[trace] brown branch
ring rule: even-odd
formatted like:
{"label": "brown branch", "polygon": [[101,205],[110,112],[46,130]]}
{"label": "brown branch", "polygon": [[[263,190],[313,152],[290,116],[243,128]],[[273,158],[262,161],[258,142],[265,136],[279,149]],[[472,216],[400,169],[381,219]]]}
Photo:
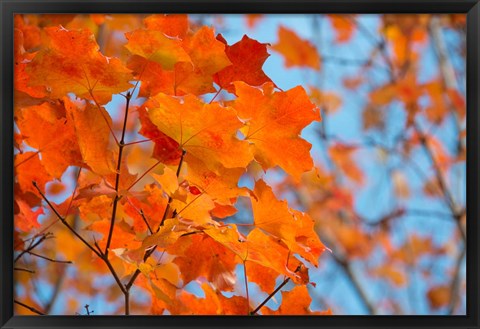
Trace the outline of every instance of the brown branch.
{"label": "brown branch", "polygon": [[150,226],[142,209],[139,210],[141,216],[145,223],[150,233],[150,234],[154,234],[153,233],[151,226]]}
{"label": "brown branch", "polygon": [[450,287],[450,300],[448,308],[448,314],[452,315],[454,314],[456,305],[459,298],[458,291],[460,283],[460,278],[461,266],[464,258],[466,254],[466,248],[464,245],[463,247],[456,259],[455,271],[453,277]]}
{"label": "brown branch", "polygon": [[349,15],[348,18],[353,23],[354,23],[358,30],[368,37],[380,52],[390,72],[390,79],[393,84],[396,80],[394,72],[394,67],[392,62],[387,52],[386,41],[382,38],[381,40],[377,40],[375,36],[362,24],[356,19],[353,16]]}
{"label": "brown branch", "polygon": [[247,315],[249,314],[250,310],[250,299],[249,295],[248,280],[247,274],[246,261],[244,261],[243,264],[244,280],[246,293],[247,305]]}
{"label": "brown branch", "polygon": [[[169,196],[166,208],[161,220],[159,226],[156,231],[157,233],[160,229],[162,225],[163,227],[164,222],[166,219],[169,213],[170,207],[170,205],[172,201],[172,197],[170,196]],[[177,166],[176,176],[178,179],[181,169],[184,159],[186,152],[185,150],[182,150],[182,154],[180,159],[178,167]]]}
{"label": "brown branch", "polygon": [[[284,280],[274,291],[267,296],[265,300],[258,305],[251,313],[250,311],[250,315],[254,315],[272,298],[273,298],[275,294],[279,291],[290,281],[290,277],[288,277],[284,279]],[[302,266],[298,266],[294,272],[294,273],[299,271],[301,267]]]}
{"label": "brown branch", "polygon": [[127,290],[124,292],[125,302],[125,315],[130,315],[130,305],[129,300],[130,294],[129,290]]}
{"label": "brown branch", "polygon": [[97,244],[95,241],[95,246],[100,250],[97,250],[80,235],[76,231],[57,211],[39,188],[35,181],[33,184],[42,197],[56,215],[65,226],[76,236],[92,251],[101,259],[104,261],[122,292],[123,294],[127,293],[123,284],[120,280],[118,276],[108,258],[108,254],[103,254]]}
{"label": "brown branch", "polygon": [[55,208],[50,202],[39,188],[36,182],[32,182],[32,183],[44,200],[55,214],[60,221],[81,241],[92,251],[99,257],[102,258],[102,257],[101,253],[91,246],[91,244],[89,243],[78,233],[76,231],[66,220],[65,218],[61,216]]}
{"label": "brown branch", "polygon": [[40,311],[33,307],[25,304],[15,299],[14,298],[14,303],[19,305],[29,310],[34,313],[38,314],[39,315],[46,315],[45,313]]}
{"label": "brown branch", "polygon": [[105,249],[104,254],[108,257],[109,250],[113,233],[117,210],[118,202],[120,198],[118,194],[119,188],[121,169],[122,157],[123,149],[125,145],[124,140],[126,131],[126,127],[128,118],[129,107],[131,98],[130,92],[129,91],[125,97],[126,98],[125,113],[122,131],[121,139],[119,143],[119,150],[116,170],[115,183],[115,192],[116,192],[113,204],[112,214],[110,224],[109,232],[107,237],[107,241]]}
{"label": "brown branch", "polygon": [[375,308],[372,303],[369,299],[367,295],[362,286],[352,271],[351,264],[345,260],[340,258],[333,253],[331,254],[336,261],[342,268],[352,284],[352,285],[366,308],[369,314],[374,315],[376,314]]}
{"label": "brown branch", "polygon": [[86,310],[86,315],[89,316],[93,313],[94,313],[93,309],[92,312],[89,308],[90,305],[86,304],[84,307]]}
{"label": "brown branch", "polygon": [[463,241],[466,241],[466,233],[463,228],[461,224],[461,216],[459,215],[463,210],[459,209],[449,189],[446,182],[441,169],[435,158],[433,151],[428,143],[427,139],[417,124],[414,123],[413,126],[419,137],[420,143],[427,155],[434,168],[435,176],[444,197],[444,198],[453,214],[456,224],[462,237]]}
{"label": "brown branch", "polygon": [[44,241],[46,240],[49,235],[51,235],[51,233],[45,233],[47,234],[42,234],[38,240],[37,241],[33,240],[37,237],[33,237],[33,238],[28,248],[24,250],[14,259],[14,263],[16,263],[24,254],[28,253],[39,245]]}
{"label": "brown branch", "polygon": [[100,113],[109,129],[110,132],[114,139],[116,144],[119,145],[119,142],[113,130],[113,129],[104,113],[102,112],[102,108],[101,106],[96,99],[93,94],[93,90],[89,90],[90,95]]}
{"label": "brown branch", "polygon": [[14,267],[14,271],[20,271],[27,272],[33,274],[35,274],[35,271],[33,270],[28,269],[24,268],[22,268]]}
{"label": "brown branch", "polygon": [[113,267],[111,263],[107,257],[109,257],[105,254],[103,254],[100,258],[104,261],[111,273],[114,278],[114,279],[124,295],[126,292],[126,291],[125,287],[119,278]]}
{"label": "brown branch", "polygon": [[49,300],[46,304],[45,309],[45,313],[49,314],[57,299],[62,287],[64,281],[65,275],[64,276],[65,271],[65,267],[63,267],[62,266],[60,275],[57,276],[57,279],[53,289],[53,292]]}
{"label": "brown branch", "polygon": [[[138,268],[134,273],[129,281],[125,286],[127,293],[130,289],[141,272]],[[155,232],[158,233],[163,223],[167,216],[167,214],[169,210],[169,206],[172,200],[172,199],[169,195],[169,200],[167,204],[166,208],[161,220],[160,224]],[[180,173],[183,162],[186,152],[185,150],[182,150],[182,153],[176,173],[176,177],[178,178]],[[144,262],[154,253],[157,247],[156,245],[144,254]]]}
{"label": "brown branch", "polygon": [[58,260],[54,259],[44,256],[37,254],[31,251],[27,251],[28,253],[29,254],[46,260],[51,262],[67,264],[71,264],[73,263],[72,261]]}

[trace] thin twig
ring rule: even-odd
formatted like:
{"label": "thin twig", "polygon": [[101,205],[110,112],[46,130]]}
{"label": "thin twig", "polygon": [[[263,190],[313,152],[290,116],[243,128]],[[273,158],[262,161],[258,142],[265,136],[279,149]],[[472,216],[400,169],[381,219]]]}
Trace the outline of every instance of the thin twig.
{"label": "thin twig", "polygon": [[331,254],[344,271],[347,276],[352,284],[352,285],[357,293],[364,304],[369,314],[374,315],[376,314],[375,308],[372,303],[367,296],[367,295],[362,286],[354,274],[351,267],[350,263],[340,258],[333,253]]}
{"label": "thin twig", "polygon": [[29,252],[35,248],[39,245],[45,240],[46,240],[49,233],[45,234],[42,234],[38,240],[36,241],[33,239],[28,248],[24,250],[14,259],[14,263],[15,263],[25,254]]}
{"label": "thin twig", "polygon": [[15,299],[14,298],[14,303],[19,305],[29,310],[34,313],[38,314],[39,315],[46,315],[46,314],[42,312],[31,306],[25,304]]}
{"label": "thin twig", "polygon": [[[258,305],[251,313],[250,311],[250,315],[255,315],[270,299],[274,297],[275,294],[279,291],[290,281],[290,277],[288,277],[284,279],[284,280],[274,291],[267,296],[265,300]],[[299,271],[301,267],[299,266],[298,266],[294,273]]]}
{"label": "thin twig", "polygon": [[[169,213],[170,207],[170,205],[173,200],[171,196],[169,196],[166,208],[162,218],[160,222],[159,226],[156,231],[157,233],[160,229],[162,225],[163,227],[164,222],[166,219]],[[178,167],[177,166],[176,176],[178,179],[181,170],[184,159],[186,152],[185,150],[182,150],[182,153]]]}
{"label": "thin twig", "polygon": [[246,263],[244,260],[243,264],[244,276],[245,290],[246,290],[247,308],[247,315],[249,314],[250,310],[250,303],[249,292],[248,283],[247,272]]}
{"label": "thin twig", "polygon": [[463,247],[456,259],[455,269],[452,281],[450,287],[450,299],[448,309],[448,314],[452,315],[454,314],[458,299],[459,299],[458,290],[460,283],[460,276],[463,260],[466,254],[466,248],[464,245]]}
{"label": "thin twig", "polygon": [[35,271],[33,270],[28,269],[24,268],[22,268],[14,267],[14,271],[20,271],[27,272],[33,274],[35,274]]}
{"label": "thin twig", "polygon": [[32,183],[44,200],[60,221],[81,241],[92,251],[99,257],[102,258],[102,257],[101,253],[94,248],[78,233],[76,231],[66,220],[65,218],[61,216],[55,208],[50,202],[39,188],[36,182],[32,182]]}
{"label": "thin twig", "polygon": [[71,264],[73,263],[72,261],[64,260],[58,260],[54,259],[44,256],[38,254],[31,251],[27,251],[28,253],[29,254],[46,260],[51,262],[67,264]]}
{"label": "thin twig", "polygon": [[110,224],[105,250],[104,252],[105,256],[108,256],[110,246],[115,222],[118,203],[120,198],[118,194],[119,190],[120,178],[121,171],[122,155],[124,146],[124,140],[126,131],[126,127],[128,118],[129,107],[131,98],[132,97],[129,91],[125,97],[126,99],[125,113],[122,131],[121,139],[119,143],[119,148],[115,180],[115,192],[116,192],[113,204],[112,214]]}
{"label": "thin twig", "polygon": [[[127,292],[128,292],[141,272],[138,268],[134,273],[129,281],[125,286]],[[168,202],[163,216],[160,224],[155,232],[158,233],[166,217],[169,210],[169,205],[171,201],[171,197],[169,197],[169,202]],[[178,178],[180,173],[183,162],[186,152],[185,150],[182,150],[182,155],[180,159],[178,167],[177,166],[176,177]],[[145,253],[144,258],[144,262],[154,253],[157,247],[156,245],[153,247]]]}

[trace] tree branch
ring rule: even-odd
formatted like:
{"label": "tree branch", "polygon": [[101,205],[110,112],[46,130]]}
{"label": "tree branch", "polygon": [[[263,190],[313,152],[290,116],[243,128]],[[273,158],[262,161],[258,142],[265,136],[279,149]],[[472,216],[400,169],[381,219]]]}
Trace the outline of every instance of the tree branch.
{"label": "tree branch", "polygon": [[362,286],[354,274],[351,267],[350,263],[340,258],[333,253],[331,255],[342,268],[352,284],[352,285],[363,303],[369,314],[373,315],[377,314],[372,302],[369,299],[367,295]]}
{"label": "tree branch", "polygon": [[464,258],[466,254],[466,246],[463,246],[463,247],[456,259],[455,271],[453,277],[450,287],[450,300],[448,308],[448,314],[452,315],[454,314],[458,299],[459,299],[458,289],[460,285],[460,278],[461,266]]}
{"label": "tree branch", "polygon": [[[265,300],[258,305],[251,313],[250,311],[250,315],[254,315],[272,298],[273,298],[275,294],[279,291],[290,281],[290,277],[288,277],[284,279],[284,280],[272,293],[267,296]],[[295,273],[299,271],[301,267],[302,266],[298,266],[294,272]]]}
{"label": "tree branch", "polygon": [[36,182],[32,182],[32,183],[37,190],[53,212],[54,212],[58,219],[81,241],[92,251],[99,257],[102,258],[102,255],[95,249],[79,234],[76,231],[66,220],[65,218],[60,215],[43,193],[39,188]]}
{"label": "tree branch", "polygon": [[72,261],[58,260],[54,259],[44,256],[37,254],[31,251],[27,251],[28,253],[29,254],[46,260],[51,262],[67,264],[71,264],[73,263]]}
{"label": "tree branch", "polygon": [[36,238],[34,237],[30,244],[28,248],[24,250],[14,259],[14,263],[15,263],[25,254],[30,252],[39,245],[45,240],[46,240],[49,235],[51,235],[51,233],[45,233],[47,234],[42,234],[38,240],[37,241],[33,240]]}
{"label": "tree branch", "polygon": [[463,228],[461,224],[460,216],[459,215],[462,211],[458,207],[448,187],[440,167],[436,160],[432,150],[429,145],[426,137],[420,129],[416,123],[414,123],[413,126],[419,137],[420,143],[427,155],[433,166],[435,174],[436,179],[443,194],[444,198],[453,214],[455,222],[458,228],[462,238],[465,243],[466,240],[466,233]]}
{"label": "tree branch", "polygon": [[14,298],[14,303],[19,305],[29,310],[34,313],[38,314],[39,315],[46,315],[45,313],[40,311],[33,307],[25,304],[15,299]]}
{"label": "tree branch", "polygon": [[115,192],[116,192],[113,204],[112,214],[110,224],[109,232],[107,237],[107,241],[105,249],[104,254],[108,257],[109,250],[113,233],[114,226],[115,222],[118,203],[120,198],[118,194],[119,190],[119,187],[121,171],[122,156],[124,145],[125,147],[124,140],[126,131],[126,127],[128,118],[129,107],[131,98],[130,92],[129,91],[125,97],[126,99],[125,113],[122,131],[121,139],[119,143],[119,150],[116,170],[115,183]]}
{"label": "tree branch", "polygon": [[33,274],[36,272],[34,270],[26,269],[27,268],[22,268],[14,267],[14,271],[21,271]]}
{"label": "tree branch", "polygon": [[[138,268],[134,273],[129,281],[125,286],[127,292],[128,292],[141,272]],[[156,233],[158,233],[163,223],[166,218],[169,211],[169,206],[172,200],[173,199],[169,196],[168,202],[160,224],[155,232]],[[182,153],[176,173],[176,177],[178,178],[180,173],[183,162],[186,152],[185,150],[182,150]],[[144,254],[144,262],[154,253],[157,247],[156,245]]]}

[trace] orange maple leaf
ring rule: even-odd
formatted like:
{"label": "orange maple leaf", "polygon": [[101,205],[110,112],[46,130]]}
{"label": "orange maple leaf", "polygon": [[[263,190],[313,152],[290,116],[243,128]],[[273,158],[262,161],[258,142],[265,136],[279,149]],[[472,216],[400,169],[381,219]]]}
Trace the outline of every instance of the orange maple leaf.
{"label": "orange maple leaf", "polygon": [[237,110],[239,116],[247,121],[247,127],[244,133],[245,139],[254,144],[254,152],[255,158],[262,166],[264,170],[271,168],[277,165],[298,180],[302,173],[312,169],[313,163],[310,154],[311,144],[300,137],[301,130],[314,121],[320,121],[321,117],[318,108],[309,99],[303,87],[298,86],[285,92],[274,92],[272,84],[268,83],[264,85],[262,89],[251,87],[242,82],[236,82],[235,86],[238,97],[233,103],[233,107]]}
{"label": "orange maple leaf", "polygon": [[238,130],[244,125],[238,118],[232,108],[224,107],[217,103],[205,104],[193,95],[186,95],[183,99],[172,97],[161,93],[149,99],[145,106],[151,120],[160,130],[178,143],[181,149],[203,161],[210,170],[217,171],[223,166],[227,168],[246,167],[253,157],[249,145],[246,141],[239,140],[236,136]]}
{"label": "orange maple leaf", "polygon": [[221,88],[235,94],[235,88],[232,83],[236,81],[242,81],[252,86],[259,86],[267,82],[272,82],[270,78],[263,72],[262,68],[265,61],[270,55],[267,51],[267,44],[254,40],[245,35],[243,37],[240,41],[232,45],[228,45],[226,41],[220,33],[217,37],[217,39],[226,45],[225,51],[232,64],[226,67],[214,75],[214,80]]}
{"label": "orange maple leaf", "polygon": [[286,67],[293,67],[297,66],[304,67],[308,67],[316,70],[320,70],[320,57],[318,52],[313,44],[307,40],[301,38],[293,31],[282,26],[279,27],[278,34],[279,41],[271,47],[271,48],[284,56]]}
{"label": "orange maple leaf", "polygon": [[132,87],[129,82],[132,78],[130,71],[123,65],[119,59],[106,57],[101,54],[93,34],[88,30],[67,30],[61,26],[45,28],[46,46],[38,52],[26,68],[31,86],[47,86],[50,98],[61,98],[69,93],[73,93],[80,97],[90,99],[94,98],[97,102],[104,104],[111,100],[112,95],[125,91]]}

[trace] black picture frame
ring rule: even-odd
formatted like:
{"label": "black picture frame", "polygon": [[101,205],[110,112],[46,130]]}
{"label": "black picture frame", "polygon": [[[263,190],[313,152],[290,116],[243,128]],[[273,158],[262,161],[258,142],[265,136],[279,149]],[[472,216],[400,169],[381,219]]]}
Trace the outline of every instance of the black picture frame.
{"label": "black picture frame", "polygon": [[[0,303],[0,328],[9,328],[218,328],[351,328],[480,328],[479,275],[480,253],[478,239],[480,235],[478,222],[479,208],[479,137],[480,123],[479,108],[480,4],[475,0],[367,0],[363,1],[347,0],[236,0],[232,1],[218,0],[144,0],[132,2],[127,0],[116,1],[100,0],[67,1],[49,0],[0,0],[1,10],[0,16],[2,49],[1,100],[2,108],[0,148],[1,152],[0,187],[1,232],[0,237],[1,252],[0,267],[1,298]],[[92,317],[72,316],[13,316],[13,309],[13,114],[13,14],[18,13],[148,13],[152,12],[175,13],[375,13],[467,13],[467,208],[467,314],[463,316],[338,316],[316,317],[286,316],[173,316],[162,317],[148,316],[96,316]]]}

